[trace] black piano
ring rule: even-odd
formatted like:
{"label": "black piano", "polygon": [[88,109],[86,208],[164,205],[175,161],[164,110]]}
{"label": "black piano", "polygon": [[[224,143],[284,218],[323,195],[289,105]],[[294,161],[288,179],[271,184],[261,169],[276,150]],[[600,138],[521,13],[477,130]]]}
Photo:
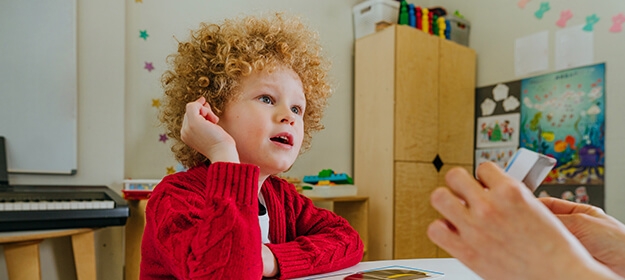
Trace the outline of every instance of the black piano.
{"label": "black piano", "polygon": [[129,208],[124,199],[108,187],[104,186],[41,186],[15,185],[13,186],[0,186],[0,232],[11,231],[71,228],[116,226],[124,225],[129,215]]}
{"label": "black piano", "polygon": [[63,186],[41,185],[9,185],[4,143],[4,138],[0,136],[0,232],[13,231],[74,228],[117,226],[124,225],[129,215],[129,207],[123,198],[107,186]]}

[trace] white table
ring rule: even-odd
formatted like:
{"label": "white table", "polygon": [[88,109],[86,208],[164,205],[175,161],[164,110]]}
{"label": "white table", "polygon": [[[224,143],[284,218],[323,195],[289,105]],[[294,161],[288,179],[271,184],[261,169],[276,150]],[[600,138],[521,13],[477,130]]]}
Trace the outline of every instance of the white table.
{"label": "white table", "polygon": [[467,280],[478,279],[482,279],[459,261],[453,258],[437,258],[435,259],[414,259],[392,260],[376,261],[362,262],[354,266],[341,270],[325,274],[314,275],[298,279],[302,280],[306,279],[310,280],[317,279],[321,280],[342,279],[348,275],[358,272],[370,270],[383,267],[398,266],[410,267],[444,274],[441,279],[447,280],[450,279]]}

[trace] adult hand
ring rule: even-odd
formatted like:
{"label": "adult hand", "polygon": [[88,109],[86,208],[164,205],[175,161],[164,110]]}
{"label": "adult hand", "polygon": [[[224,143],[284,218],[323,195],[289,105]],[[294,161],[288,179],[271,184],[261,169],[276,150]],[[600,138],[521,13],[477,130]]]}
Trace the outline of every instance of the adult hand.
{"label": "adult hand", "polygon": [[440,212],[444,218],[433,222],[428,229],[428,235],[431,240],[486,279],[555,279],[613,279],[618,276],[595,260],[549,209],[542,204],[524,184],[509,177],[494,163],[489,162],[479,165],[477,172],[481,182],[477,181],[463,168],[452,168],[446,175],[446,181],[449,188],[438,188],[431,194],[431,202],[434,208]]}
{"label": "adult hand", "polygon": [[549,197],[540,199],[562,222],[572,234],[576,236],[593,257],[607,266],[622,277],[625,277],[625,225],[614,218],[604,213],[602,209],[586,204],[580,204],[560,199]]}
{"label": "adult hand", "polygon": [[263,271],[263,276],[266,277],[275,277],[278,272],[278,268],[276,259],[274,255],[270,249],[265,245],[263,243],[262,247],[262,251]]}
{"label": "adult hand", "polygon": [[212,111],[209,103],[207,103],[204,97],[200,97],[198,100],[191,102],[186,105],[186,111],[183,120],[181,131],[181,140],[185,143],[205,156],[212,162],[216,162],[220,161],[227,162],[239,162],[239,158],[234,139],[221,127],[217,125],[219,118]]}

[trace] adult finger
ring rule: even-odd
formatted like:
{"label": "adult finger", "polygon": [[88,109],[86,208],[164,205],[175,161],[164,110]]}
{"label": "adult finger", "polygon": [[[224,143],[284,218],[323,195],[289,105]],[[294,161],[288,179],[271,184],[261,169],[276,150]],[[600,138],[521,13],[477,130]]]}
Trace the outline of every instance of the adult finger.
{"label": "adult finger", "polygon": [[480,164],[477,168],[477,178],[486,188],[493,189],[505,186],[505,187],[516,186],[522,183],[513,179],[506,174],[499,166],[492,162],[485,162]]}
{"label": "adult finger", "polygon": [[455,257],[462,257],[465,253],[471,249],[468,245],[464,243],[460,236],[457,232],[454,226],[446,220],[440,219],[436,220],[429,225],[427,230],[427,234],[431,241],[442,248],[450,254]]}
{"label": "adult finger", "polygon": [[452,193],[450,189],[441,187],[434,190],[431,195],[430,200],[431,205],[444,217],[456,227],[456,228],[465,226],[469,215],[468,210],[461,199],[459,197]]}
{"label": "adult finger", "polygon": [[606,214],[599,208],[586,204],[581,204],[552,197],[544,197],[538,199],[556,215],[561,214],[565,214],[584,213],[593,216],[597,217],[601,217]]}
{"label": "adult finger", "polygon": [[467,171],[464,168],[456,167],[451,169],[447,172],[445,176],[446,182],[450,189],[456,194],[470,205],[478,202],[480,196],[484,194],[484,189],[482,185]]}

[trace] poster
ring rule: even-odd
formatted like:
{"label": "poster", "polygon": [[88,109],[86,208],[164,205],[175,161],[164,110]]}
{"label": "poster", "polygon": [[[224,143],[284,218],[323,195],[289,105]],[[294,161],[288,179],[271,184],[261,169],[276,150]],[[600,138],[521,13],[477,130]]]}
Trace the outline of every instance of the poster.
{"label": "poster", "polygon": [[[506,155],[520,146],[557,159],[557,164],[534,194],[538,196],[550,196],[593,205],[604,208],[605,148],[605,63],[600,63],[546,74],[515,81],[507,82],[476,89],[476,122],[475,161],[477,165],[486,160],[495,162],[500,166],[505,166],[508,159]],[[507,134],[502,131],[512,128]]]}
{"label": "poster", "polygon": [[557,165],[549,176],[549,183],[566,184],[604,184],[605,144],[605,64],[599,64],[571,69],[522,80],[522,93],[520,146],[557,159]]}

